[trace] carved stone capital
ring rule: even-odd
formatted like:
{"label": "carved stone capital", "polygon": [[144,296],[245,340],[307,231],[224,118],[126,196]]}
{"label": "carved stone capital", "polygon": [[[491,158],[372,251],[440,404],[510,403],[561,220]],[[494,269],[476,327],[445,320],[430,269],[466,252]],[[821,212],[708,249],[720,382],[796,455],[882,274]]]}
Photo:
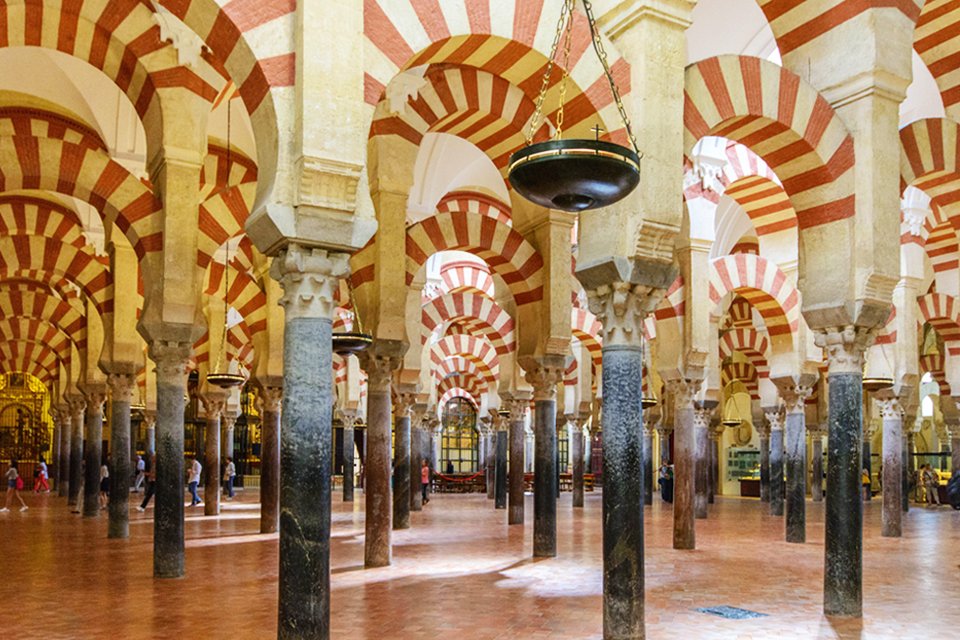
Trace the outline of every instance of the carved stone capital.
{"label": "carved stone capital", "polygon": [[656,306],[663,297],[665,290],[620,281],[600,286],[587,292],[589,310],[596,316],[602,327],[601,332],[605,345],[640,346],[642,341],[642,325],[645,318]]}
{"label": "carved stone capital", "polygon": [[656,425],[655,429],[661,438],[668,438],[670,433],[673,431],[673,426],[663,422]]}
{"label": "carved stone capital", "polygon": [[550,400],[555,400],[557,393],[557,385],[562,382],[565,366],[558,366],[552,362],[544,360],[538,363],[532,368],[527,370],[525,374],[525,379],[533,388],[533,401]]}
{"label": "carved stone capital", "polygon": [[226,403],[226,395],[218,393],[201,394],[199,397],[204,409],[207,420],[217,419],[221,417],[225,409]]}
{"label": "carved stone capital", "polygon": [[271,276],[281,284],[284,292],[279,301],[285,312],[287,319],[298,318],[333,318],[336,305],[334,295],[339,285],[340,278],[345,277],[349,272],[348,254],[331,252],[321,249],[304,247],[295,243],[291,243],[281,250],[273,260],[270,271]]}
{"label": "carved stone capital", "polygon": [[171,380],[177,380],[181,385],[185,386],[188,367],[192,351],[192,344],[185,342],[180,342],[156,340],[150,343],[148,350],[149,355],[156,365],[156,373],[159,381],[169,384]]}
{"label": "carved stone capital", "polygon": [[529,409],[531,400],[528,394],[514,394],[513,396],[505,400],[505,406],[510,413],[509,420],[512,422],[523,421],[527,411]]}
{"label": "carved stone capital", "polygon": [[862,373],[865,351],[872,345],[876,335],[877,329],[847,325],[840,327],[833,327],[817,330],[814,337],[816,345],[822,348],[828,363],[829,373]]}
{"label": "carved stone capital", "polygon": [[693,423],[695,428],[709,429],[710,425],[710,420],[714,410],[713,408],[701,407],[695,407],[694,412],[694,418]]}
{"label": "carved stone capital", "polygon": [[412,411],[417,399],[417,393],[398,391],[393,394],[393,408],[395,417],[407,416],[412,417]]}
{"label": "carved stone capital", "polygon": [[381,355],[368,350],[360,354],[360,360],[361,366],[368,375],[368,386],[371,391],[385,392],[390,390],[393,375],[401,366],[403,361],[401,357],[389,355]]}
{"label": "carved stone capital", "polygon": [[879,408],[882,420],[903,419],[902,408],[899,399],[895,397],[887,397],[885,398],[877,398],[876,401]]}
{"label": "carved stone capital", "polygon": [[123,373],[112,373],[107,375],[107,385],[109,388],[111,397],[113,401],[126,402],[131,402],[134,388],[136,384],[136,375]]}
{"label": "carved stone capital", "polygon": [[673,396],[676,410],[682,410],[690,408],[699,392],[703,383],[703,379],[691,378],[676,378],[665,380],[665,387],[667,392]]}
{"label": "carved stone capital", "polygon": [[143,411],[143,424],[147,429],[154,428],[156,421],[156,411]]}
{"label": "carved stone capital", "polygon": [[342,425],[348,427],[353,427],[356,421],[358,412],[358,408],[345,408],[339,407],[335,409],[335,416],[337,420],[339,420]]}
{"label": "carved stone capital", "polygon": [[257,398],[258,407],[261,412],[278,413],[281,411],[283,392],[283,388],[279,386],[268,386],[262,385],[258,387]]}
{"label": "carved stone capital", "polygon": [[805,408],[805,403],[812,393],[812,387],[804,384],[796,384],[778,385],[780,396],[784,403],[786,413],[803,413]]}
{"label": "carved stone capital", "polygon": [[785,419],[784,414],[779,407],[772,409],[764,409],[764,415],[770,431],[782,431],[784,427]]}
{"label": "carved stone capital", "polygon": [[764,420],[759,420],[755,422],[754,421],[753,425],[758,434],[762,438],[768,438],[771,430],[770,423]]}
{"label": "carved stone capital", "polygon": [[85,401],[86,415],[95,415],[103,412],[103,406],[107,397],[107,387],[103,384],[98,383],[83,386],[82,390]]}

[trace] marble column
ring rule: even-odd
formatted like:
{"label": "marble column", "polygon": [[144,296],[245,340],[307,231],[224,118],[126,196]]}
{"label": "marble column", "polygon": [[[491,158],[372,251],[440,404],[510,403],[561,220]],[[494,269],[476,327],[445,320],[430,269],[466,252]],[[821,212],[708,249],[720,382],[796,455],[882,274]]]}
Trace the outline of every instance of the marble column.
{"label": "marble column", "polygon": [[827,482],[825,527],[824,614],[857,617],[862,616],[862,533],[863,511],[861,481],[862,409],[863,405],[862,382],[863,353],[872,339],[870,331],[849,326],[816,334],[817,345],[825,349],[828,364],[829,398],[829,416]]}
{"label": "marble column", "polygon": [[911,468],[911,462],[910,449],[912,437],[907,433],[907,429],[912,422],[908,419],[904,419],[903,424],[902,459],[901,469],[902,471],[901,510],[905,513],[909,511],[909,487]]}
{"label": "marble column", "polygon": [[496,434],[494,430],[489,430],[483,435],[486,445],[485,451],[486,471],[486,482],[487,498],[491,500],[495,500],[495,480],[496,458]]}
{"label": "marble column", "polygon": [[556,424],[557,408],[557,385],[561,383],[565,366],[564,357],[560,356],[540,358],[527,368],[526,378],[534,390],[534,429],[535,433],[534,470],[534,510],[533,557],[556,557],[556,518],[557,498],[556,494],[557,446]]}
{"label": "marble column", "polygon": [[715,496],[719,493],[719,489],[721,485],[720,470],[720,462],[722,442],[722,438],[725,428],[721,423],[711,424],[709,432],[710,442],[710,454],[711,464],[709,481],[708,500],[710,504],[714,503]]}
{"label": "marble column", "polygon": [[673,431],[673,427],[662,422],[655,428],[658,434],[659,446],[659,466],[665,463],[670,465],[672,462],[670,452],[670,438]]}
{"label": "marble column", "polygon": [[695,549],[694,503],[695,485],[695,406],[694,399],[700,388],[703,380],[695,379],[676,379],[668,381],[667,385],[675,400],[674,453],[674,474],[675,478],[673,512],[674,525],[673,532],[673,549]]}
{"label": "marble column", "polygon": [[155,453],[156,451],[156,412],[152,411],[144,411],[144,420],[146,437],[145,450],[146,454]]}
{"label": "marble column", "polygon": [[106,386],[99,384],[85,386],[84,391],[86,398],[85,426],[84,479],[83,517],[95,517],[99,515],[100,509],[98,497],[100,480],[100,467],[103,461],[102,443],[103,419],[103,408],[106,397]]}
{"label": "marble column", "polygon": [[282,450],[282,419],[283,387],[279,385],[262,384],[258,385],[257,396],[261,412],[261,457],[260,496],[261,509],[260,518],[260,533],[274,533],[281,527],[280,519],[281,492],[283,483],[281,462]]}
{"label": "marble column", "polygon": [[70,486],[71,452],[72,418],[68,405],[63,404],[58,408],[61,427],[60,432],[60,450],[61,454],[58,462],[59,472],[59,480],[57,488],[57,495],[60,497],[66,497]]}
{"label": "marble column", "polygon": [[960,430],[953,428],[950,432],[951,462],[951,469],[952,473],[957,473],[960,469]]}
{"label": "marble column", "polygon": [[760,477],[760,501],[770,503],[770,425],[764,420],[753,423],[759,435],[759,455]]}
{"label": "marble column", "polygon": [[707,519],[708,492],[710,463],[709,450],[709,430],[711,415],[714,407],[703,406],[707,403],[703,403],[694,410],[694,516],[698,519]]}
{"label": "marble column", "polygon": [[882,520],[881,535],[885,537],[902,537],[902,513],[903,441],[902,414],[899,400],[887,391],[876,400],[880,408],[882,420],[882,453],[883,457],[882,472],[882,483],[883,487],[882,498]]}
{"label": "marble column", "polygon": [[357,409],[340,409],[339,410],[342,426],[342,433],[341,452],[343,464],[342,502],[354,502],[355,477],[354,472],[355,461],[354,457],[355,445],[355,436],[354,425],[356,421]]}
{"label": "marble column", "polygon": [[51,406],[48,415],[50,416],[54,429],[52,439],[49,444],[49,448],[45,456],[48,467],[48,478],[50,487],[55,488],[59,483],[60,438],[62,427],[58,412]]}
{"label": "marble column", "polygon": [[336,304],[334,299],[340,280],[349,270],[347,255],[290,244],[275,257],[271,266],[271,276],[281,284],[283,293],[279,301],[284,310],[283,376],[280,439],[280,500],[278,602],[278,639],[329,638],[330,616],[330,555],[332,436],[332,412],[334,401],[332,370],[332,321]]}
{"label": "marble column", "polygon": [[502,416],[498,422],[495,434],[496,441],[495,452],[495,509],[507,509],[508,470],[507,468],[508,460],[508,436],[506,416]]}
{"label": "marble column", "polygon": [[411,413],[416,398],[415,393],[399,392],[395,393],[394,406],[394,428],[395,432],[394,447],[393,490],[393,529],[410,529],[410,499],[411,485],[410,481],[412,462],[411,457]]}
{"label": "marble column", "polygon": [[111,467],[112,483],[108,506],[109,510],[108,538],[129,538],[129,486],[132,473],[130,452],[131,430],[130,426],[131,420],[130,409],[133,389],[136,383],[136,374],[132,373],[110,373],[107,382],[110,391],[111,401]]}
{"label": "marble column", "polygon": [[784,434],[783,430],[784,424],[784,416],[778,407],[772,410],[765,409],[765,418],[770,426],[769,447],[769,515],[780,516],[784,515]]}
{"label": "marble column", "polygon": [[778,385],[785,406],[784,429],[786,455],[785,532],[785,542],[804,543],[806,539],[805,533],[806,525],[806,437],[805,404],[813,389],[805,379],[799,383],[795,380]]}
{"label": "marble column", "polygon": [[192,342],[169,342],[157,340],[150,345],[150,357],[156,365],[157,396],[156,429],[156,483],[154,523],[154,576],[158,578],[175,578],[184,576],[184,416],[187,369],[192,351]]}
{"label": "marble column", "polygon": [[222,427],[222,438],[221,447],[223,458],[229,457],[235,461],[234,449],[235,425],[237,418],[236,411],[225,411],[221,419]]}
{"label": "marble column", "polygon": [[581,509],[584,505],[584,464],[583,451],[584,447],[583,432],[575,416],[570,418],[574,425],[571,434],[570,445],[569,449],[572,460],[572,507]]}
{"label": "marble column", "polygon": [[422,426],[426,410],[426,404],[418,403],[413,406],[411,421],[411,450],[409,476],[408,482],[409,486],[409,507],[411,512],[422,511],[421,472],[423,459],[428,457],[425,452],[423,431]]}
{"label": "marble column", "polygon": [[206,421],[205,428],[203,464],[204,492],[203,506],[205,515],[209,516],[220,515],[220,441],[221,419],[226,403],[226,395],[218,390],[207,393],[200,397],[205,413]]}
{"label": "marble column", "polygon": [[[869,413],[864,411],[863,441],[862,446],[862,469],[866,469],[868,473],[872,478],[872,454],[870,441],[874,431],[873,427],[869,418]],[[865,494],[865,498],[868,502],[872,500],[872,487],[871,490]]]}
{"label": "marble column", "polygon": [[393,372],[402,364],[399,354],[395,356],[373,350],[378,346],[374,344],[372,348],[361,355],[361,365],[368,373],[368,383],[365,482],[365,545],[364,562],[366,569],[390,565],[392,556],[391,539],[393,508],[391,485],[391,418],[392,412],[391,385]]}
{"label": "marble column", "polygon": [[83,396],[71,396],[70,403],[70,408],[72,415],[71,421],[72,425],[70,449],[69,486],[68,505],[77,505],[83,481],[83,456],[84,422],[86,403]]}
{"label": "marble column", "polygon": [[530,403],[529,398],[521,394],[515,394],[508,402],[508,408],[510,412],[509,421],[509,470],[508,525],[524,524],[524,484],[525,440],[524,419]]}
{"label": "marble column", "polygon": [[643,415],[642,459],[644,505],[652,505],[653,495],[654,472],[653,465],[653,450],[652,435],[655,423],[654,417],[649,413]]}
{"label": "marble column", "polygon": [[811,468],[811,495],[814,502],[823,502],[823,431],[816,429],[810,430],[811,436],[811,451],[812,455]]}

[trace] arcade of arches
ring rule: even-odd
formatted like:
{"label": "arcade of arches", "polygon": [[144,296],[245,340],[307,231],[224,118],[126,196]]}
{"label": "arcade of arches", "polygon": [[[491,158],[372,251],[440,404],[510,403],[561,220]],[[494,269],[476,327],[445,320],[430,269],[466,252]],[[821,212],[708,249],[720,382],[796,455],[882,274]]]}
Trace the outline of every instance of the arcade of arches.
{"label": "arcade of arches", "polygon": [[[15,609],[31,589],[65,589],[120,617],[90,619],[89,637],[129,636],[276,637],[523,637],[632,639],[686,633],[696,637],[837,637],[854,628],[872,638],[953,632],[960,620],[946,602],[959,594],[955,580],[920,558],[960,542],[954,512],[915,504],[942,494],[960,464],[960,10],[947,0],[592,0],[600,34],[643,155],[640,188],[610,207],[576,215],[542,208],[518,197],[506,179],[510,155],[523,146],[560,12],[561,0],[155,0],[140,2],[3,0],[0,20],[0,468],[17,461],[26,485],[45,459],[53,493],[24,495],[30,510],[0,512],[1,627],[24,637],[74,637],[85,614],[65,602]],[[627,140],[578,0],[562,82],[547,86],[542,134]],[[333,332],[367,331],[374,342],[357,356],[332,353]],[[766,618],[729,621],[693,610],[724,603],[759,610]],[[186,474],[195,457],[203,466],[200,507],[184,507]],[[156,495],[143,511],[133,483],[139,455]],[[237,604],[231,616],[203,621],[207,597]],[[226,390],[207,381],[211,374],[236,373],[245,383]],[[234,500],[219,487],[229,458],[237,472]],[[97,504],[103,465],[112,479],[108,509]],[[430,467],[430,506],[421,496],[421,462]],[[128,601],[109,579],[120,574],[138,596]],[[921,577],[897,590],[887,587],[892,575]],[[499,613],[522,604],[531,609],[515,620]],[[152,622],[135,614],[149,600]]]}

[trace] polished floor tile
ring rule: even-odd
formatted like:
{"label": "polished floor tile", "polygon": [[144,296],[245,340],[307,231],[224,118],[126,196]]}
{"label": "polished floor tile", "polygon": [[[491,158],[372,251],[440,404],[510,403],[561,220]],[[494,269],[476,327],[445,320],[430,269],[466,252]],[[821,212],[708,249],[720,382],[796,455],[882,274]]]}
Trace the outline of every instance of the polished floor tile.
{"label": "polished floor tile", "polygon": [[[823,505],[809,503],[808,543],[801,545],[783,543],[783,519],[769,516],[757,500],[719,498],[708,519],[697,521],[697,551],[674,551],[671,547],[672,513],[662,502],[646,510],[647,638],[726,639],[848,638],[853,639],[958,638],[960,589],[960,511],[911,508],[903,539],[880,538],[880,501],[866,504],[864,619],[828,619],[822,615]],[[0,514],[0,636],[12,638],[140,638],[254,639],[276,637],[277,535],[260,535],[256,492],[225,504],[220,517],[203,517],[201,508],[186,510],[186,578],[174,580],[152,579],[152,510],[132,514],[130,540],[106,540],[106,516],[86,520],[69,512],[64,500],[48,495],[27,495],[30,511]],[[335,496],[332,550],[332,637],[356,639],[576,639],[601,637],[601,494],[587,494],[585,509],[573,511],[568,493],[559,500],[559,557],[534,561],[531,556],[532,498],[528,497],[526,527],[507,527],[505,511],[494,511],[492,502],[479,495],[436,496],[422,512],[412,514],[412,529],[394,532],[394,564],[387,568],[363,571],[363,503],[360,491],[356,504],[344,504]],[[765,614],[762,618],[728,620],[695,609],[727,605]]]}

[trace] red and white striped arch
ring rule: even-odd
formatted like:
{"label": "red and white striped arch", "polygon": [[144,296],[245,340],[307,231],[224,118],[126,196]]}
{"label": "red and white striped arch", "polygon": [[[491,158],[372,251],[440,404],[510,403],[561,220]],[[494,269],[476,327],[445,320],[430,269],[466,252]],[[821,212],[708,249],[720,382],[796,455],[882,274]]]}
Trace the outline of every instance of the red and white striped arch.
{"label": "red and white striped arch", "polygon": [[64,332],[77,346],[80,351],[86,348],[86,317],[71,304],[40,289],[29,288],[24,290],[9,287],[4,282],[1,289],[4,295],[0,295],[0,318],[34,318],[52,324]]}
{"label": "red and white striped arch", "polygon": [[960,6],[952,0],[929,0],[918,3],[923,7],[916,24],[913,46],[929,70],[937,84],[945,108],[949,108],[960,102],[960,78],[957,74],[957,52],[960,48]]}
{"label": "red and white striped arch", "polygon": [[467,320],[490,340],[499,355],[503,355],[511,352],[516,348],[514,330],[514,322],[510,315],[488,296],[472,293],[453,293],[434,298],[422,307],[421,345],[425,343],[428,337],[437,327],[445,322],[453,322]]}
{"label": "red and white striped arch", "polygon": [[108,152],[108,148],[96,131],[88,126],[64,115],[40,109],[24,107],[1,107],[0,112],[0,136],[22,136],[59,139],[90,149]]}
{"label": "red and white striped arch", "polygon": [[597,371],[602,365],[602,340],[601,336],[602,326],[593,314],[584,309],[574,308],[571,311],[571,332],[590,353],[593,370]]}
{"label": "red and white striped arch", "polygon": [[735,181],[727,187],[725,194],[738,203],[750,219],[759,237],[766,236],[796,228],[797,224],[796,214],[784,189],[776,182],[767,177],[754,175],[741,178]]}
{"label": "red and white striped arch", "polygon": [[941,353],[932,353],[920,356],[919,363],[919,368],[922,373],[930,373],[934,380],[938,383],[939,390],[941,396],[947,396],[951,395],[950,386],[946,379],[945,369],[946,365],[946,356]]}
{"label": "red and white striped arch", "polygon": [[494,348],[487,340],[475,336],[463,335],[448,335],[438,341],[431,349],[430,354],[432,367],[437,367],[442,360],[450,357],[461,356],[475,363],[481,370],[489,383],[494,384],[499,376],[499,358]]}
{"label": "red and white striped arch", "polygon": [[438,394],[439,398],[437,409],[438,415],[449,401],[455,398],[463,398],[470,402],[475,409],[479,411],[479,394],[475,396],[465,389],[459,387],[455,387],[444,391],[442,394]]}
{"label": "red and white striped arch", "polygon": [[52,349],[35,342],[1,342],[0,347],[0,373],[25,372],[35,376],[46,383],[58,378],[60,363],[56,354]]}
{"label": "red and white striped arch", "polygon": [[960,201],[960,140],[957,123],[944,117],[916,121],[900,130],[901,154],[900,160],[901,180],[901,193],[909,186],[913,186],[925,192],[931,198],[931,209],[943,209],[936,214],[943,220],[950,219],[959,212],[958,205]]}
{"label": "red and white striped arch", "polygon": [[437,211],[442,213],[446,212],[463,211],[493,218],[504,224],[512,225],[512,216],[510,206],[486,194],[473,191],[457,191],[446,194],[437,205]]}
{"label": "red and white striped arch", "polygon": [[[266,294],[260,286],[243,267],[243,263],[231,257],[229,277],[229,289],[226,295],[230,305],[242,316],[252,334],[258,333],[266,328]],[[224,295],[223,289],[225,268],[223,263],[214,261],[209,264],[207,283],[204,291],[206,295],[220,297]]]}
{"label": "red and white striped arch", "polygon": [[202,269],[208,265],[216,251],[229,239],[242,235],[247,217],[253,204],[257,185],[257,172],[255,164],[236,150],[232,152],[229,167],[226,158],[226,150],[220,147],[210,147],[201,171],[201,202],[198,219],[199,226],[197,263]]}
{"label": "red and white striped arch", "polygon": [[440,380],[437,387],[437,395],[442,396],[449,390],[457,388],[465,390],[475,398],[480,399],[483,394],[487,392],[489,385],[488,381],[469,373],[462,372],[453,374]]}
{"label": "red and white striped arch", "polygon": [[753,400],[759,401],[759,386],[758,373],[755,367],[749,362],[727,362],[721,366],[721,387],[726,388],[731,382],[738,381],[742,382]]}
{"label": "red and white striped arch", "polygon": [[79,249],[86,245],[86,239],[83,233],[83,225],[76,212],[60,203],[32,195],[16,194],[0,195],[0,236],[21,235],[32,235],[55,238]]}
{"label": "red and white striped arch", "polygon": [[[958,242],[957,231],[952,222],[942,222],[928,232],[926,240],[923,244],[926,253],[930,261],[932,269],[936,273],[950,272],[960,267],[960,246]],[[912,238],[920,238],[907,234]]]}
{"label": "red and white striped arch", "polygon": [[779,178],[795,209],[799,228],[803,229],[854,216],[853,162],[854,150],[852,139],[843,123],[823,97],[794,73],[763,59],[735,56],[721,56],[701,61],[687,68],[685,86],[685,149],[688,156],[699,139],[708,135],[724,137],[748,147],[766,161]]}
{"label": "red and white striped arch", "polygon": [[933,327],[942,339],[951,356],[960,354],[960,301],[951,296],[939,293],[930,293],[917,298],[917,302],[922,319]]}
{"label": "red and white striped arch", "polygon": [[738,328],[722,333],[719,342],[720,355],[721,361],[725,361],[733,357],[733,353],[740,353],[744,355],[756,371],[759,377],[764,378],[769,376],[769,371],[767,358],[769,351],[769,342],[766,336],[762,335],[752,328]]}
{"label": "red and white striped arch", "polygon": [[800,297],[799,292],[777,265],[759,256],[744,254],[729,255],[711,260],[709,297],[714,306],[719,304],[726,294],[733,292],[747,300],[763,317],[768,332],[772,337],[783,336],[792,336],[798,327],[800,319]]}
{"label": "red and white striped arch", "polygon": [[441,291],[444,293],[465,292],[472,289],[483,293],[491,298],[495,298],[495,285],[489,270],[489,265],[465,261],[457,261],[444,264],[441,268],[441,275],[442,282]]}
{"label": "red and white striped arch", "polygon": [[62,362],[69,362],[71,358],[71,340],[64,332],[54,325],[46,321],[34,318],[7,318],[0,319],[0,342],[12,342],[35,343],[47,347],[54,352]]}

